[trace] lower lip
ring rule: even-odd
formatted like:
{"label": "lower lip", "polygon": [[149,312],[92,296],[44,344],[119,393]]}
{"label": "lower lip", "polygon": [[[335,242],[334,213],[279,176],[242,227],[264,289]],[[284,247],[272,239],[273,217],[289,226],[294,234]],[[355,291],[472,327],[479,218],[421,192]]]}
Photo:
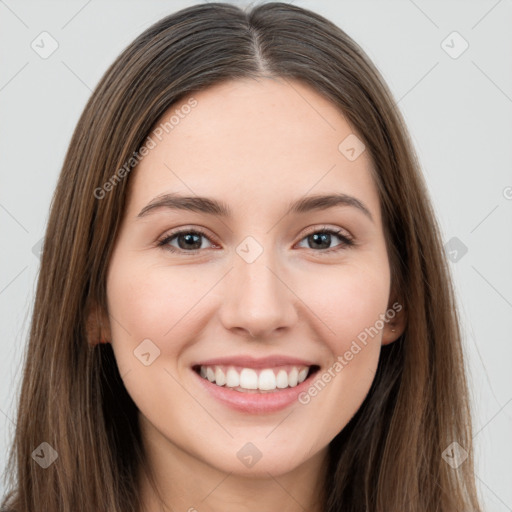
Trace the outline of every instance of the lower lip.
{"label": "lower lip", "polygon": [[273,392],[260,393],[236,391],[228,387],[223,386],[219,386],[200,376],[196,371],[192,370],[195,376],[203,387],[216,399],[221,402],[238,411],[253,414],[270,413],[282,410],[298,401],[298,395],[311,385],[312,376],[308,377],[305,381],[292,388],[287,388]]}

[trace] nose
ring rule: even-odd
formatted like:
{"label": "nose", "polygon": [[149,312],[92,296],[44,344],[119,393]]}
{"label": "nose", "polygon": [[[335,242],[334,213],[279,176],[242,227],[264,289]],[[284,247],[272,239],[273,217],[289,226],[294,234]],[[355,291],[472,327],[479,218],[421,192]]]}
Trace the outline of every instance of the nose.
{"label": "nose", "polygon": [[297,322],[298,317],[296,307],[297,298],[290,285],[289,273],[283,272],[282,268],[278,266],[270,251],[264,251],[255,262],[249,263],[235,254],[234,267],[228,275],[225,284],[225,294],[220,313],[221,320],[225,328],[239,334],[244,333],[253,338],[261,340],[271,337],[287,330]]}

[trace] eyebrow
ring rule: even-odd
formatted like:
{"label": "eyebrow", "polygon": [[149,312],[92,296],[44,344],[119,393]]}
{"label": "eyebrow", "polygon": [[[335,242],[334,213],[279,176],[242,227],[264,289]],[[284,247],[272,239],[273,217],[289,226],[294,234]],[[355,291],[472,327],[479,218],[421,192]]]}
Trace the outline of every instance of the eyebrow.
{"label": "eyebrow", "polygon": [[[207,214],[227,218],[232,218],[232,213],[230,207],[224,202],[212,198],[196,196],[185,196],[175,193],[171,193],[158,196],[151,200],[140,212],[137,217],[143,217],[156,210],[164,208],[184,210]],[[293,214],[299,214],[328,209],[339,206],[355,207],[372,221],[374,221],[371,213],[367,207],[358,199],[352,196],[341,193],[336,194],[306,196],[296,201],[289,203],[288,209],[284,215]]]}

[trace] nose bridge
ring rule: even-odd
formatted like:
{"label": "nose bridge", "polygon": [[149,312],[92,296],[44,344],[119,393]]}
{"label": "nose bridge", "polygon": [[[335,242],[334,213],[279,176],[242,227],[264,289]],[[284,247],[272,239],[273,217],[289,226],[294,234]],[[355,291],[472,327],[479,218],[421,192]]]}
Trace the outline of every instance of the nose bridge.
{"label": "nose bridge", "polygon": [[[293,300],[294,296],[287,287],[285,275],[280,276],[281,267],[275,252],[271,247],[264,247],[252,237],[247,237],[236,249],[234,256],[233,269],[229,274],[226,293],[227,297],[222,306],[222,320],[226,328],[231,329],[237,328],[246,330],[254,337],[266,335],[277,329],[289,326],[296,320],[296,315]],[[273,237],[266,237],[268,241]]]}

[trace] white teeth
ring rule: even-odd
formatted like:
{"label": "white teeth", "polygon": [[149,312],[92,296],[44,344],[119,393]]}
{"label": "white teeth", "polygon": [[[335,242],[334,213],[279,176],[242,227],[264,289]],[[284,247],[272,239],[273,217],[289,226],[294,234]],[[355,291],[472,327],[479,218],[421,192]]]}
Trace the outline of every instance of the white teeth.
{"label": "white teeth", "polygon": [[259,370],[238,367],[214,365],[215,366],[201,366],[199,372],[200,376],[219,386],[225,386],[231,388],[236,388],[237,391],[250,391],[257,390],[269,392],[290,387],[295,387],[307,378],[309,367],[299,366],[290,366],[273,369],[268,368]]}
{"label": "white teeth", "polygon": [[287,372],[284,370],[279,370],[279,371],[276,378],[276,387],[282,389],[288,387],[289,381]]}
{"label": "white teeth", "polygon": [[258,376],[256,372],[252,369],[244,368],[240,374],[240,387],[247,389],[258,389]]}
{"label": "white teeth", "polygon": [[301,369],[298,373],[298,383],[302,383],[306,378],[307,377],[308,369]]}
{"label": "white teeth", "polygon": [[274,373],[271,369],[265,369],[260,373],[258,381],[258,388],[261,390],[272,390],[276,389],[276,377]]}
{"label": "white teeth", "polygon": [[226,378],[226,386],[231,388],[238,387],[240,384],[240,376],[238,372],[233,368],[229,368],[227,371]]}
{"label": "white teeth", "polygon": [[298,371],[296,367],[294,367],[290,372],[288,375],[288,384],[290,387],[294,387],[298,384],[297,379],[298,375]]}
{"label": "white teeth", "polygon": [[217,385],[222,386],[226,383],[226,379],[225,375],[223,371],[220,367],[216,367],[215,372],[215,381]]}

